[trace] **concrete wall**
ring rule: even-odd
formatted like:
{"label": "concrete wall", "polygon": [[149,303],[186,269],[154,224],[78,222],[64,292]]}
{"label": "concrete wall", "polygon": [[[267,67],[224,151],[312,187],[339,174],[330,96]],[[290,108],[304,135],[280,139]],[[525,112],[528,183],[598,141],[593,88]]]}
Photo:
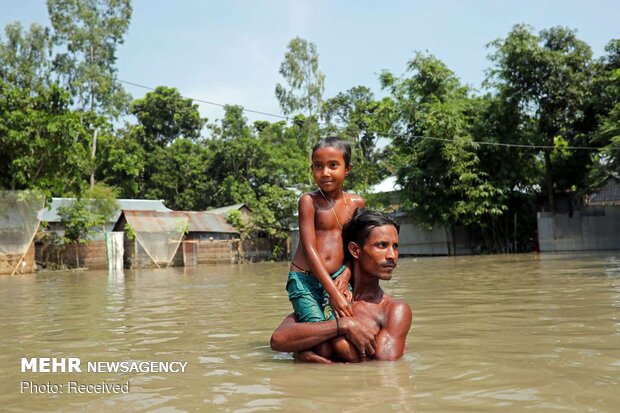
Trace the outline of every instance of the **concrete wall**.
{"label": "concrete wall", "polygon": [[408,216],[397,217],[400,222],[399,244],[399,251],[400,255],[461,255],[473,254],[469,245],[467,233],[463,227],[454,227],[454,234],[443,226],[436,226],[431,229],[428,229],[415,223],[412,217]]}
{"label": "concrete wall", "polygon": [[611,250],[620,249],[620,206],[605,206],[603,207],[586,207],[569,214],[555,214],[548,212],[539,212],[537,216],[538,232],[538,239],[541,252],[572,251],[603,250]]}

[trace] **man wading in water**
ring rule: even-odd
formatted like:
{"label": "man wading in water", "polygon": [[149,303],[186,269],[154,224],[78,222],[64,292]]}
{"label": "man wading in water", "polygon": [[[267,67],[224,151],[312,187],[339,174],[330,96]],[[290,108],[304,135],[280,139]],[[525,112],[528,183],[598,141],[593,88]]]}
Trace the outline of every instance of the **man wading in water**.
{"label": "man wading in water", "polygon": [[293,313],[286,317],[271,337],[271,347],[274,351],[295,352],[299,361],[323,363],[330,363],[334,361],[349,362],[357,362],[369,360],[397,360],[404,354],[406,337],[412,323],[412,314],[409,305],[404,301],[392,298],[383,292],[379,285],[379,280],[390,280],[398,259],[398,238],[399,224],[382,213],[357,209],[351,221],[343,228],[343,240],[346,254],[352,259],[353,301],[352,305],[354,316],[313,323],[296,323]]}

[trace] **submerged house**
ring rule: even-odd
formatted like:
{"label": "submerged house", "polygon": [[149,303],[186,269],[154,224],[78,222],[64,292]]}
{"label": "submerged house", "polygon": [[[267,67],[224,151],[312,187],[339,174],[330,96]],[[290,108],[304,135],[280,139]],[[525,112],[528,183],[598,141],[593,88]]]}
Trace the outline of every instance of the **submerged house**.
{"label": "submerged house", "polygon": [[158,266],[179,266],[223,262],[229,263],[238,261],[238,242],[239,234],[237,230],[226,222],[226,218],[222,215],[205,212],[177,211],[151,211],[123,210],[113,229],[125,232],[124,243],[124,263],[126,268],[138,268]]}
{"label": "submerged house", "polygon": [[22,191],[0,190],[0,275],[5,274],[13,275],[33,272],[35,268],[35,255],[34,240],[38,231],[41,217],[41,210],[45,202],[44,195],[31,191]]}
{"label": "submerged house", "polygon": [[620,249],[620,177],[611,174],[603,183],[599,189],[585,198],[584,202],[576,202],[577,206],[566,211],[557,212],[538,212],[537,218],[538,232],[538,238],[541,252],[576,251],[603,250],[615,250]]}
{"label": "submerged house", "polygon": [[[112,231],[121,214],[122,210],[134,210],[167,212],[171,210],[164,205],[163,200],[127,199],[118,199],[117,203],[119,207],[117,211],[113,214],[105,225],[105,232]],[[59,208],[70,205],[76,198],[52,198],[51,203],[43,210],[42,217],[42,221],[47,223],[47,231],[55,233],[59,236],[64,236],[64,226],[61,221],[59,214]],[[104,233],[103,228],[92,236],[93,241],[99,240],[100,241],[104,239]]]}
{"label": "submerged house", "polygon": [[240,203],[208,210],[207,212],[213,214],[217,214],[225,216],[232,211],[239,211],[245,219],[248,219],[251,214],[251,210],[247,204],[243,203]]}
{"label": "submerged house", "polygon": [[614,175],[610,175],[603,183],[599,190],[595,192],[588,197],[588,205],[594,207],[601,206],[599,207],[610,206],[620,206],[620,176]]}
{"label": "submerged house", "polygon": [[64,264],[72,266],[77,265],[75,248],[78,248],[80,266],[92,269],[102,269],[108,267],[105,239],[105,233],[112,231],[121,214],[123,209],[156,211],[161,212],[172,211],[164,205],[163,200],[123,199],[117,199],[119,208],[102,228],[96,228],[88,243],[80,245],[71,244],[63,246],[49,241],[49,235],[53,234],[53,238],[60,239],[64,234],[64,225],[61,221],[59,214],[59,209],[70,204],[76,198],[52,198],[51,203],[42,211],[41,220],[47,224],[45,232],[48,236],[48,240],[37,241],[35,250],[36,254],[36,261],[45,265],[49,263],[57,265]]}

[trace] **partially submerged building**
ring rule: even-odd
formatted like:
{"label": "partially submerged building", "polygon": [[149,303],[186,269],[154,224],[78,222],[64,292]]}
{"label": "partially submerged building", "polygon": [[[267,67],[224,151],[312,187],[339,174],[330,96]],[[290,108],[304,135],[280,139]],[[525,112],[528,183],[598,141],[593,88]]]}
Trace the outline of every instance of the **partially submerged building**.
{"label": "partially submerged building", "polygon": [[69,206],[76,198],[52,198],[51,203],[42,210],[41,219],[46,225],[46,239],[36,242],[36,261],[45,265],[50,264],[59,266],[63,265],[76,266],[78,258],[81,267],[96,269],[107,268],[108,264],[105,234],[112,231],[121,214],[124,209],[148,211],[167,212],[171,210],[164,205],[163,200],[123,199],[117,199],[119,208],[108,220],[102,228],[95,228],[87,244],[70,244],[62,245],[58,242],[64,235],[65,228],[59,214],[60,207]]}
{"label": "partially submerged building", "polygon": [[0,190],[0,274],[7,274],[26,273],[33,272],[35,268],[35,250],[33,241],[38,230],[41,217],[40,211],[46,201],[44,196],[32,191],[8,191]]}
{"label": "partially submerged building", "polygon": [[[112,231],[123,210],[132,210],[147,211],[168,212],[172,210],[165,206],[163,200],[127,199],[117,199],[117,203],[119,207],[117,211],[111,216],[105,226],[105,231],[103,229],[96,231],[91,239],[96,241],[100,241],[104,240],[106,232]],[[73,198],[66,198],[54,197],[48,206],[44,207],[41,218],[47,225],[47,231],[52,232],[61,237],[64,235],[64,225],[61,221],[59,213],[59,208],[68,206],[77,199]]]}
{"label": "partially submerged building", "polygon": [[604,250],[613,250],[620,249],[620,177],[611,174],[604,182],[598,190],[588,196],[581,202],[571,202],[567,204],[571,207],[559,211],[551,212],[538,212],[537,218],[538,232],[538,239],[541,252]]}
{"label": "partially submerged building", "polygon": [[244,219],[249,219],[250,213],[251,215],[251,210],[247,204],[243,203],[235,204],[217,208],[207,210],[208,213],[221,215],[225,216],[232,211],[239,211]]}
{"label": "partially submerged building", "polygon": [[226,222],[226,218],[222,215],[206,212],[172,211],[162,212],[150,211],[123,210],[118,220],[114,226],[114,231],[121,231],[125,232],[124,251],[124,262],[126,268],[138,268],[158,266],[188,266],[206,263],[230,263],[239,261],[238,250],[239,234],[237,230]]}

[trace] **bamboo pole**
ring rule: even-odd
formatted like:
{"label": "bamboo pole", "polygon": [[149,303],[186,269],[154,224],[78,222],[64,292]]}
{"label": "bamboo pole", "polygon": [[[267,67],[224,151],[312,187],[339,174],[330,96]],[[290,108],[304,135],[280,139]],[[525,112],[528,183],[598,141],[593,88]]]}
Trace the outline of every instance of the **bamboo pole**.
{"label": "bamboo pole", "polygon": [[40,221],[37,225],[36,230],[34,231],[27,248],[26,249],[24,253],[18,262],[16,266],[11,274],[11,276],[13,276],[19,267],[28,252],[33,241],[38,231],[38,230],[40,223]]}

